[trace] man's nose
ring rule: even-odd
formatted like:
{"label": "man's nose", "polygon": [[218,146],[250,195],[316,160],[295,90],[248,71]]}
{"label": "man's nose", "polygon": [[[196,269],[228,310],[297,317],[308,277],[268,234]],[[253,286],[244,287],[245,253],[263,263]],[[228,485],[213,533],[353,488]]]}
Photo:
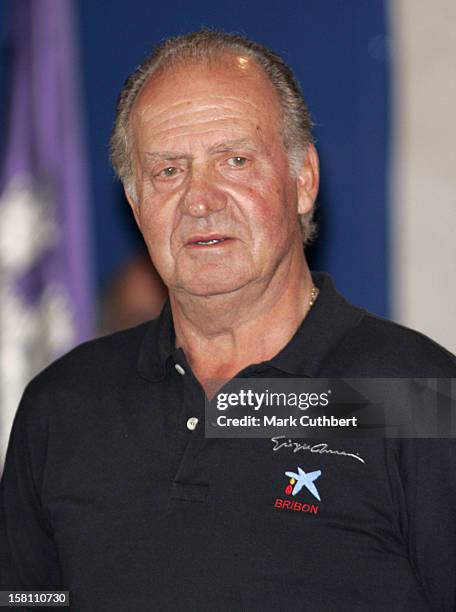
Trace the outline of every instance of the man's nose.
{"label": "man's nose", "polygon": [[224,208],[226,204],[226,196],[220,188],[214,183],[214,178],[202,170],[196,170],[191,172],[188,178],[186,189],[181,200],[181,205],[185,214],[195,217],[206,217]]}

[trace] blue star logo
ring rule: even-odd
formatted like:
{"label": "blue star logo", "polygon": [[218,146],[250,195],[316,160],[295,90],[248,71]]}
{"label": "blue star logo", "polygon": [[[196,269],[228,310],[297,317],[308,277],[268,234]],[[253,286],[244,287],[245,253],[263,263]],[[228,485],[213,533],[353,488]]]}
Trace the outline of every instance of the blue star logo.
{"label": "blue star logo", "polygon": [[295,496],[300,492],[303,487],[306,487],[311,494],[319,501],[321,501],[319,493],[314,483],[314,481],[322,474],[321,470],[319,470],[307,473],[298,466],[298,474],[290,471],[285,472],[285,475],[292,478],[296,481],[293,488],[292,495]]}

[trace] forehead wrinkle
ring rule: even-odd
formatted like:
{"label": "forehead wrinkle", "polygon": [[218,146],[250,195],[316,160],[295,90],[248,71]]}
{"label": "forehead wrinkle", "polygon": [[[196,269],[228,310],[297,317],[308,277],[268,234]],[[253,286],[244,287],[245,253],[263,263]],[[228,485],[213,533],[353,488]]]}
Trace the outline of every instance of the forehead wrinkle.
{"label": "forehead wrinkle", "polygon": [[[194,136],[194,132],[185,132],[183,133],[178,135],[179,139],[188,137],[189,136]],[[209,129],[205,130],[199,132],[198,135],[204,136],[204,135],[215,132],[214,131],[214,128]],[[211,149],[220,145],[214,145],[214,147],[211,146]],[[163,133],[161,133],[160,136],[163,136]],[[223,144],[222,141],[221,144]]]}
{"label": "forehead wrinkle", "polygon": [[171,121],[163,122],[157,126],[153,127],[158,128],[166,123],[167,125],[171,124],[171,129],[176,128],[186,128],[194,126],[196,127],[205,125],[206,124],[210,124],[223,123],[228,121],[234,123],[238,125],[241,123],[255,124],[256,123],[249,118],[245,117],[241,117],[237,115],[225,115],[227,116],[218,117],[204,118],[184,121],[180,123],[174,121],[171,123]]}
{"label": "forehead wrinkle", "polygon": [[[201,94],[193,97],[175,101],[165,107],[164,112],[169,109],[172,109],[181,105],[188,106],[189,102],[193,103],[206,102],[208,98],[216,101],[221,100],[222,102],[231,101],[245,103],[252,106],[256,107],[256,105],[247,98],[238,96],[223,95],[219,95],[212,93],[209,89],[209,94],[205,95]],[[146,103],[144,109],[140,109],[139,112],[141,115],[143,112],[148,110],[149,105]],[[139,106],[141,106],[140,100],[138,100]]]}
{"label": "forehead wrinkle", "polygon": [[[213,117],[209,118],[204,117],[200,119],[193,119],[189,122],[187,115],[185,115],[186,120],[181,123],[178,122],[176,117],[170,118],[160,122],[160,123],[153,125],[154,130],[159,130],[162,126],[167,125],[165,126],[171,125],[171,129],[174,128],[187,128],[187,127],[203,125],[206,123],[210,123],[228,121],[236,121],[237,123],[245,121],[252,123],[247,117],[241,117],[238,115],[226,115],[217,117]],[[185,117],[182,114],[181,117]]]}
{"label": "forehead wrinkle", "polygon": [[[223,125],[226,121],[230,122],[232,126],[243,131],[227,139],[225,135],[220,141],[234,141],[239,140],[248,141],[252,141],[252,133],[260,135],[263,133],[262,128],[256,126],[256,123],[248,119],[242,120],[238,117],[234,116],[233,117],[219,118],[212,120],[185,123],[177,126],[173,124],[159,130],[153,130],[150,136],[154,139],[165,139],[169,138],[173,141],[189,137],[202,137],[208,134],[216,132],[224,127]],[[236,121],[236,126],[233,125],[233,121]],[[178,134],[175,130],[179,130]],[[250,126],[247,129],[246,125]]]}
{"label": "forehead wrinkle", "polygon": [[[223,111],[233,109],[225,102],[230,101],[236,102],[239,106],[246,105],[252,108],[253,110],[258,111],[260,107],[244,98],[224,96],[213,96],[213,98],[222,100],[223,104],[217,103],[212,103],[208,102],[206,97],[200,99],[205,102],[203,105],[199,104],[199,99],[185,100],[172,103],[161,110],[156,108],[153,104],[146,105],[144,108],[139,110],[138,114],[141,120],[145,119],[147,121],[149,114],[153,114],[153,118],[160,118],[160,116],[180,107],[184,107],[182,111],[164,119],[158,125],[167,121],[179,119],[179,117],[187,115],[189,112],[194,114],[205,113],[212,110]],[[198,104],[198,108],[192,108],[194,104]]]}

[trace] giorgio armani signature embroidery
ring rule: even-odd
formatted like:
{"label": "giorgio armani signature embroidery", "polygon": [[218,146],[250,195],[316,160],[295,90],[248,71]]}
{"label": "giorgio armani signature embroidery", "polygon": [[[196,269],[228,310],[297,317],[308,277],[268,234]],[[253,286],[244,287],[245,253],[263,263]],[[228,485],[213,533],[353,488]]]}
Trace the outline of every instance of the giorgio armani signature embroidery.
{"label": "giorgio armani signature embroidery", "polygon": [[274,444],[273,451],[277,451],[283,448],[287,448],[292,450],[295,453],[299,451],[307,451],[318,454],[329,454],[350,457],[365,464],[365,460],[356,453],[351,453],[346,451],[330,449],[327,443],[323,442],[322,443],[312,444],[297,442],[283,436],[272,437],[271,440]]}

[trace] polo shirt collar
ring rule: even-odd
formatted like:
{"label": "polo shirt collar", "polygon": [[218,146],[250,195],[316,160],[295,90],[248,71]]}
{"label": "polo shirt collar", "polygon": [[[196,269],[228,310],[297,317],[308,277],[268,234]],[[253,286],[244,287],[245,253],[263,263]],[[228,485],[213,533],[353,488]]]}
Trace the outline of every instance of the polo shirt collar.
{"label": "polo shirt collar", "polygon": [[159,317],[151,322],[147,328],[140,350],[138,364],[138,369],[141,375],[147,379],[154,381],[162,380],[166,374],[166,369],[168,360],[175,352],[175,335],[171,308],[169,298],[165,303]]}
{"label": "polo shirt collar", "polygon": [[318,296],[314,304],[289,342],[280,352],[264,364],[295,376],[318,377],[326,359],[347,333],[357,325],[364,315],[364,311],[352,305],[337,291],[329,274],[322,272],[312,272],[313,281],[319,290]]}
{"label": "polo shirt collar", "polygon": [[[349,331],[358,324],[364,315],[363,311],[349,303],[342,295],[338,293],[330,276],[323,272],[312,272],[314,284],[319,288],[319,294],[314,304],[290,341],[276,356],[260,365],[270,367],[293,376],[317,377],[327,357]],[[170,303],[168,299],[159,317],[149,324],[140,349],[138,368],[141,375],[150,380],[157,381],[165,377],[167,364],[171,356],[176,359],[183,356],[182,349],[175,349],[175,334]]]}

